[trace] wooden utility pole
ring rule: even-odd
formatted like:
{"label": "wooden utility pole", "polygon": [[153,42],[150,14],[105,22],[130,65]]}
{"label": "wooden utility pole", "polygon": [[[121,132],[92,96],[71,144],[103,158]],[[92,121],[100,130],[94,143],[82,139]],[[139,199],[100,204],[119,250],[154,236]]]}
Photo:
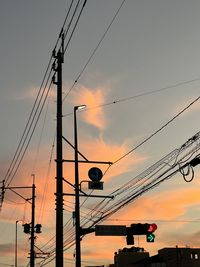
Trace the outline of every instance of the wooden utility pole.
{"label": "wooden utility pole", "polygon": [[35,234],[35,230],[34,232],[35,224],[35,196],[36,198],[35,193],[35,186],[34,179],[35,181],[35,177],[33,174],[33,178],[32,193],[32,208],[31,225],[31,235],[30,242],[31,240],[30,245],[30,267],[34,267],[35,265],[35,254],[34,250]]}

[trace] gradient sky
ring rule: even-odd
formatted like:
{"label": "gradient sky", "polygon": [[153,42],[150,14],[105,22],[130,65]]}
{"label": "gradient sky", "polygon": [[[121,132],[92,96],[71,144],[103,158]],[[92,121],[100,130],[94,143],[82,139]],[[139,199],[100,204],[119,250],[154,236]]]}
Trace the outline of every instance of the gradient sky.
{"label": "gradient sky", "polygon": [[[63,135],[73,143],[73,118],[70,114],[74,105],[86,104],[88,108],[99,107],[78,114],[79,149],[89,160],[115,161],[158,129],[199,96],[200,80],[200,35],[199,31],[200,19],[200,2],[196,0],[126,0],[119,13],[97,51],[63,105]],[[0,127],[0,172],[1,180],[4,178],[20,139],[45,72],[47,65],[70,3],[66,0],[27,0],[1,0],[0,15],[0,31],[1,35],[0,50]],[[199,246],[200,233],[199,228],[199,215],[200,193],[197,166],[194,180],[190,183],[186,183],[180,174],[165,182],[107,220],[104,224],[121,224],[129,226],[133,222],[157,222],[156,243],[147,244],[144,237],[136,238],[135,245],[143,247],[153,255],[161,248],[168,246]],[[55,153],[48,173],[49,162],[55,131],[56,90],[55,85],[50,92],[49,99],[25,157],[19,170],[13,181],[12,185],[31,185],[32,181],[31,173],[36,175],[37,199],[36,222],[43,225],[42,234],[38,235],[36,245],[41,248],[55,233]],[[182,144],[199,131],[199,114],[200,104],[197,102],[159,133],[134,152],[110,168],[104,178],[104,194],[110,193],[115,185],[119,186],[134,177]],[[108,27],[122,0],[88,0],[75,33],[66,54],[63,69],[63,91],[67,93]],[[0,266],[8,266],[14,264],[15,224],[17,219],[30,223],[30,205],[7,190],[0,218]],[[106,264],[113,262],[114,252],[127,245],[124,237],[95,237],[92,233],[82,240],[82,255],[83,265]],[[20,221],[18,227],[19,256],[18,266],[26,266],[29,246],[28,238],[23,232]],[[65,197],[64,224],[72,215],[73,207],[71,203],[74,199]],[[64,177],[73,183],[74,177],[73,164],[65,164]],[[65,266],[74,266],[73,248],[65,252]],[[64,157],[70,160],[73,156],[73,150],[64,143]],[[85,180],[89,166],[81,166],[80,177]],[[175,85],[181,83],[181,85],[154,93],[150,92]],[[30,197],[30,189],[21,191],[26,198]],[[118,103],[100,106],[101,105],[128,98]],[[93,205],[94,200],[90,200],[89,205]],[[133,97],[141,94],[147,94],[139,97]],[[55,266],[53,261],[48,266]],[[101,170],[106,171],[106,165]]]}

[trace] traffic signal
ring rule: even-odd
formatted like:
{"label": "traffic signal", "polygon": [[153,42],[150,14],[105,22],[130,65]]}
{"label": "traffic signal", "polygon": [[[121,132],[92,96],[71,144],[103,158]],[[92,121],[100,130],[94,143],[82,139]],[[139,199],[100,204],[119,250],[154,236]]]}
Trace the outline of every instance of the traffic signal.
{"label": "traffic signal", "polygon": [[23,224],[24,229],[24,233],[29,234],[30,232],[30,224],[26,223],[27,224]]}
{"label": "traffic signal", "polygon": [[149,242],[154,242],[155,238],[155,235],[152,233],[157,229],[157,225],[154,223],[152,224],[150,224],[148,231],[148,233],[146,235],[146,241]]}
{"label": "traffic signal", "polygon": [[41,233],[41,229],[42,225],[40,224],[36,224],[35,227],[35,232],[37,233]]}
{"label": "traffic signal", "polygon": [[149,242],[154,242],[155,238],[155,235],[153,233],[150,233],[146,234],[146,241]]}
{"label": "traffic signal", "polygon": [[146,241],[149,242],[154,242],[155,238],[155,235],[152,233],[157,229],[157,225],[155,223],[149,224],[147,223],[143,224],[140,223],[136,224],[131,224],[131,227],[129,228],[132,235],[146,235]]}

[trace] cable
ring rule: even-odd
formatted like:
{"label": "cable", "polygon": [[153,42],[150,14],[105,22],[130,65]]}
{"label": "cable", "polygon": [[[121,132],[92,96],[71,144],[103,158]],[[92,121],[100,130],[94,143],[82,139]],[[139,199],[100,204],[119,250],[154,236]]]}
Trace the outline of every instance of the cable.
{"label": "cable", "polygon": [[[16,167],[12,176],[8,182],[7,184],[7,188],[10,185],[18,170],[24,157],[29,145],[35,130],[40,117],[41,113],[43,109],[48,95],[52,84],[52,80],[47,91],[41,107],[39,113],[37,117],[31,133],[25,147],[23,152]],[[25,141],[27,140],[27,137],[23,143],[25,146]],[[18,156],[17,158],[19,158]]]}
{"label": "cable", "polygon": [[[29,116],[28,121],[26,125],[21,138],[18,145],[10,165],[4,179],[7,184],[7,180],[11,178],[9,177],[12,176],[11,180],[12,182],[12,180],[16,174],[19,167],[23,158],[23,156],[22,156],[20,161],[18,165],[17,163],[21,154],[29,133],[38,110],[39,104],[37,104],[38,101],[41,102],[41,98],[40,95],[42,94],[43,95],[44,93],[45,88],[44,88],[42,93],[41,93],[42,89],[46,79],[47,78],[46,84],[48,83],[50,76],[51,75],[48,76],[48,74],[50,67],[52,63],[52,54],[51,56],[47,66],[43,79],[34,103],[33,107]],[[72,0],[68,11],[63,24],[59,35],[56,42],[54,49],[56,49],[57,46],[60,39],[67,20],[73,4],[74,0]],[[14,169],[17,164],[17,167],[15,172]],[[14,170],[14,175],[12,175],[12,173]],[[39,96],[40,97],[40,101],[39,98]]]}
{"label": "cable", "polygon": [[[110,101],[112,102],[103,103],[99,105],[88,108],[85,109],[80,112],[86,112],[91,110],[96,109],[103,107],[109,106],[115,104],[116,104],[124,102],[137,98],[161,92],[167,90],[175,88],[180,86],[183,85],[195,82],[200,80],[200,78],[196,78],[196,79],[189,80],[182,82],[181,82],[168,86],[153,90],[148,92],[144,92],[136,95],[131,96],[116,100]],[[73,115],[72,111],[71,113],[65,114],[62,116],[64,117],[68,116]]]}
{"label": "cable", "polygon": [[[64,54],[65,54],[70,42],[71,42],[72,37],[75,31],[78,24],[80,18],[82,14],[84,8],[86,4],[87,0],[84,0],[84,2],[82,6],[81,10],[75,23],[74,27],[67,43],[67,44],[64,49]],[[79,0],[77,4],[76,8],[73,15],[74,15],[76,12],[79,4],[80,2],[80,0]],[[72,17],[72,21],[73,19],[74,16]],[[65,36],[66,38],[66,35]]]}
{"label": "cable", "polygon": [[100,39],[98,43],[93,51],[89,57],[89,58],[79,74],[77,76],[73,84],[68,91],[63,99],[64,102],[65,100],[68,96],[72,90],[75,86],[75,85],[78,81],[82,75],[88,65],[97,51],[101,44],[108,32],[113,23],[122,7],[124,4],[126,0],[123,0],[116,12],[107,28],[106,29],[106,30]]}
{"label": "cable", "polygon": [[48,186],[48,182],[50,175],[52,161],[53,155],[55,144],[56,135],[54,135],[53,143],[52,146],[50,156],[50,158],[47,171],[45,184],[44,187],[42,198],[42,202],[41,203],[39,212],[38,221],[40,221],[42,224],[42,220],[45,206],[45,200]]}
{"label": "cable", "polygon": [[[19,143],[16,150],[13,158],[6,174],[4,178],[5,182],[8,179],[12,172],[15,166],[19,156],[23,148],[24,143],[23,139],[25,138],[25,141],[30,130],[29,124],[31,124],[30,122],[34,120],[35,117],[37,112],[37,107],[34,115],[34,112],[35,108],[38,101],[38,99],[41,93],[42,88],[46,78],[49,68],[51,63],[52,57],[51,57],[48,64],[46,71],[37,95],[33,107],[29,116],[28,121],[26,125]],[[31,119],[33,115],[33,119],[31,121]],[[27,130],[28,128],[29,126],[29,130]],[[26,134],[26,138],[25,135],[25,133]],[[38,105],[37,106],[38,108]],[[26,133],[27,132],[27,135]]]}
{"label": "cable", "polygon": [[[200,150],[200,143],[198,142],[200,138],[200,132],[199,132],[190,138],[182,145],[178,148],[173,151],[146,170],[128,182],[121,186],[121,191],[114,190],[110,195],[116,195],[113,201],[105,199],[96,205],[97,206],[84,217],[81,221],[82,228],[83,227],[91,228],[100,222],[106,221],[105,220],[114,214],[127,205],[134,201],[142,195],[160,184],[168,179],[172,178],[175,174],[179,172],[181,163],[184,162],[183,168],[188,164],[185,160],[185,158],[190,159],[190,162],[194,160],[187,156],[191,154],[197,153],[198,150]],[[70,247],[74,245],[74,229],[72,228],[65,232],[66,241],[64,244],[65,250],[69,249]],[[174,161],[172,165],[168,164],[173,161]],[[99,209],[101,209],[101,214],[99,214]],[[117,195],[113,193],[117,191]],[[126,189],[124,191],[123,187]],[[164,165],[165,169],[163,170]],[[52,259],[48,259],[51,261]]]}
{"label": "cable", "polygon": [[62,36],[65,25],[67,20],[72,7],[74,0],[72,0],[69,8],[67,14],[65,18],[62,26],[61,29],[59,36],[57,39],[54,49],[55,51],[57,47],[59,41]]}
{"label": "cable", "polygon": [[137,149],[148,141],[154,136],[161,131],[166,127],[178,117],[188,109],[196,102],[200,99],[200,96],[198,97],[194,100],[187,106],[178,113],[166,123],[153,133],[149,136],[136,146],[132,149],[119,158],[115,161],[113,163],[109,168],[120,161],[121,160],[123,159]]}
{"label": "cable", "polygon": [[153,222],[155,221],[161,223],[200,223],[200,220],[170,220],[154,219],[150,218],[152,219],[136,219],[138,220],[134,219],[106,219],[106,221],[113,221],[124,222],[122,221],[127,222],[147,222],[145,221]]}

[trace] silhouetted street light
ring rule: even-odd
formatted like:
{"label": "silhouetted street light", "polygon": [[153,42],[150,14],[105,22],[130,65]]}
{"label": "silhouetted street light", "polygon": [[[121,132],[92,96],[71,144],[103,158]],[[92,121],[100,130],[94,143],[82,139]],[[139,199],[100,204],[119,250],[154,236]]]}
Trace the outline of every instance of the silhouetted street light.
{"label": "silhouetted street light", "polygon": [[18,240],[17,232],[17,226],[18,222],[23,221],[21,220],[17,220],[15,224],[15,267],[19,266],[17,265],[18,257],[17,258],[18,250],[18,243],[17,240],[18,242],[17,238]]}
{"label": "silhouetted street light", "polygon": [[80,238],[81,234],[80,221],[80,213],[79,194],[79,178],[78,159],[78,143],[77,132],[77,128],[76,111],[84,109],[87,106],[85,105],[81,105],[79,106],[75,106],[74,109],[74,142],[75,160],[75,225],[76,243],[76,267],[81,267],[81,247],[80,242],[81,242]]}

